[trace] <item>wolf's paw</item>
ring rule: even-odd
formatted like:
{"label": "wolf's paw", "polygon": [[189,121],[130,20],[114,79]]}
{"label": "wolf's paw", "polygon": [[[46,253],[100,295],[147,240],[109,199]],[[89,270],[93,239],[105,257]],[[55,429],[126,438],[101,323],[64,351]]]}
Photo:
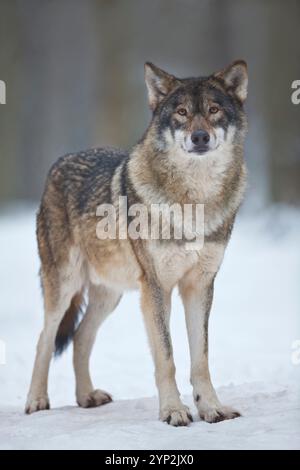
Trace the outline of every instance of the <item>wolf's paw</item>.
{"label": "wolf's paw", "polygon": [[230,407],[224,406],[218,406],[216,407],[206,408],[205,410],[201,410],[200,408],[199,412],[200,418],[204,420],[209,423],[215,423],[226,420],[234,419],[240,417],[241,415],[238,411]]}
{"label": "wolf's paw", "polygon": [[87,408],[99,407],[100,406],[108,403],[112,401],[112,397],[106,392],[102,390],[98,389],[95,390],[87,394],[81,396],[77,398],[77,402],[80,407]]}
{"label": "wolf's paw", "polygon": [[49,400],[47,396],[42,396],[44,397],[33,398],[29,397],[26,404],[25,411],[26,414],[31,414],[35,412],[44,410],[48,410],[50,409],[50,405]]}
{"label": "wolf's paw", "polygon": [[179,426],[186,426],[190,424],[193,420],[192,416],[188,407],[183,405],[182,406],[165,408],[166,409],[161,410],[160,415],[160,419],[165,422],[166,422],[171,425],[176,427]]}

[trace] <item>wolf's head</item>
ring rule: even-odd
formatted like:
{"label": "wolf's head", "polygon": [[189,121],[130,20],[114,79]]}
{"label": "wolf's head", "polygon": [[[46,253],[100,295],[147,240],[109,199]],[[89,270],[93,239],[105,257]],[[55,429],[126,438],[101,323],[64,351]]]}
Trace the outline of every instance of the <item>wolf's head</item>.
{"label": "wolf's head", "polygon": [[155,130],[157,149],[163,152],[179,150],[185,154],[197,158],[202,155],[209,156],[209,152],[223,149],[225,145],[238,144],[242,143],[246,128],[246,120],[243,105],[247,95],[247,87],[248,83],[247,66],[244,61],[239,60],[222,70],[207,77],[180,79],[167,73],[150,63],[145,63],[145,79],[148,91],[149,103],[153,113],[151,128]]}

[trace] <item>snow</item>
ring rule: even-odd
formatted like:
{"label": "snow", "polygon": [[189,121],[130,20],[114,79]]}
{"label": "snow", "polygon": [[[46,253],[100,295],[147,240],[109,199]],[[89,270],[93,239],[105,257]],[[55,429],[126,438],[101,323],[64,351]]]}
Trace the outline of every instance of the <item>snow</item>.
{"label": "snow", "polygon": [[[297,393],[282,388],[270,393],[270,388],[255,383],[238,386],[230,386],[219,389],[220,395],[226,402],[235,404],[246,415],[238,420],[226,421],[214,425],[199,421],[194,412],[194,423],[187,428],[175,428],[159,422],[156,418],[157,412],[157,398],[149,398],[126,400],[119,400],[111,404],[99,408],[86,410],[69,406],[35,414],[29,417],[22,415],[18,410],[12,409],[0,414],[2,425],[0,429],[0,449],[99,449],[159,449],[188,449],[266,449],[292,449],[300,447],[299,424],[299,397]],[[192,407],[192,401],[190,396],[184,401]]]}
{"label": "snow", "polygon": [[187,428],[174,428],[158,421],[157,394],[153,377],[153,367],[139,306],[138,293],[128,293],[100,330],[94,350],[91,365],[95,385],[112,393],[115,402],[97,409],[82,410],[75,406],[71,349],[51,366],[49,390],[52,410],[28,416],[22,414],[30,379],[37,339],[43,321],[41,296],[38,275],[39,263],[36,251],[34,210],[27,208],[2,212],[0,219],[0,353],[5,344],[5,358],[0,356],[0,449],[241,449],[300,449],[300,356],[293,348],[300,339],[300,243],[300,211],[291,208],[275,207],[263,212],[239,217],[220,272],[217,278],[213,308],[210,325],[210,361],[212,377],[222,401],[240,410],[244,417],[232,421],[210,424],[198,420],[191,396],[189,381],[189,358],[182,305],[176,292],[173,297],[172,329],[178,385],[185,403],[191,406],[195,422]]}

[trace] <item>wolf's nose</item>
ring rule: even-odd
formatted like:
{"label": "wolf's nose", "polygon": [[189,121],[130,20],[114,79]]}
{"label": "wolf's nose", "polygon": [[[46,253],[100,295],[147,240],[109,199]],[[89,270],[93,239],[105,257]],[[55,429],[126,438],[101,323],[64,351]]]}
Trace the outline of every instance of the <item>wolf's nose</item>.
{"label": "wolf's nose", "polygon": [[191,135],[191,140],[193,144],[197,146],[202,145],[207,145],[210,139],[209,133],[203,130],[196,130],[198,131],[194,131]]}

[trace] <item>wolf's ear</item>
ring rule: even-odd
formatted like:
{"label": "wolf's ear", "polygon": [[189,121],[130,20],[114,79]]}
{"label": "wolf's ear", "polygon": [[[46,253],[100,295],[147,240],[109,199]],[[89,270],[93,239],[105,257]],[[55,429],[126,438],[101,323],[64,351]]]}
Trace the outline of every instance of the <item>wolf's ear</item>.
{"label": "wolf's ear", "polygon": [[241,60],[237,60],[227,67],[221,71],[214,74],[215,78],[222,79],[228,91],[232,93],[243,103],[247,97],[248,79],[247,65],[245,61]]}
{"label": "wolf's ear", "polygon": [[158,105],[172,90],[178,83],[178,80],[173,76],[165,72],[151,63],[146,61],[145,66],[145,80],[148,91],[148,97],[150,108],[154,111]]}

